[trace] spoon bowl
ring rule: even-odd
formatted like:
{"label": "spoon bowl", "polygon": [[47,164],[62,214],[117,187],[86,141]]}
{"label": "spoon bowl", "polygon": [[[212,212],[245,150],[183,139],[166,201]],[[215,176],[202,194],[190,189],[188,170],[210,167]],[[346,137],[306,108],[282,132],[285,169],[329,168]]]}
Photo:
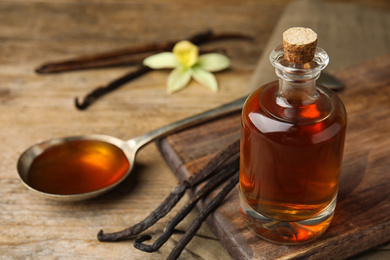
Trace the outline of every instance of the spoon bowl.
{"label": "spoon bowl", "polygon": [[[76,136],[52,139],[34,145],[27,149],[19,158],[17,165],[17,169],[19,174],[19,178],[26,187],[36,193],[44,197],[51,199],[63,201],[75,201],[89,199],[100,195],[114,188],[128,176],[134,167],[135,155],[136,154],[135,147],[135,143],[130,140],[127,142],[110,136],[102,135],[85,135],[83,136]],[[45,152],[56,147],[64,146],[76,141],[97,141],[112,145],[118,148],[118,151],[120,151],[126,159],[129,165],[126,171],[118,181],[102,188],[87,192],[72,194],[64,194],[49,192],[36,187],[31,182],[29,176],[31,167],[34,161]],[[52,172],[54,176],[57,172]],[[61,168],[61,165],[57,166]]]}

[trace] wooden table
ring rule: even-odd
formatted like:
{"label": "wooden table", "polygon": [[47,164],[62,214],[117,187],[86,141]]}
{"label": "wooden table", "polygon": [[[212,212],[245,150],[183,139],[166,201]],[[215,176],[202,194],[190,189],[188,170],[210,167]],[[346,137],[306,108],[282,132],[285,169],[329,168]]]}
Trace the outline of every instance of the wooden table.
{"label": "wooden table", "polygon": [[[135,170],[131,176],[115,190],[95,199],[74,203],[61,203],[44,199],[33,194],[22,185],[17,176],[16,163],[19,156],[27,147],[39,141],[57,137],[87,134],[107,134],[123,139],[128,139],[172,122],[220,105],[243,95],[257,61],[277,20],[288,0],[192,1],[159,0],[133,1],[110,0],[82,2],[74,0],[53,1],[49,0],[32,1],[26,0],[12,1],[0,1],[0,122],[2,127],[0,153],[0,259],[123,259],[165,259],[175,244],[170,240],[158,253],[148,254],[137,250],[131,245],[132,241],[119,243],[102,243],[97,241],[96,234],[101,228],[108,232],[121,230],[141,220],[155,208],[161,201],[178,183],[154,145],[148,145],[139,153]],[[74,105],[74,97],[82,97],[93,89],[123,75],[134,68],[129,67],[81,71],[49,75],[37,75],[33,70],[39,65],[50,60],[59,60],[154,42],[181,39],[210,28],[216,32],[239,32],[254,36],[253,42],[229,41],[209,44],[206,48],[225,47],[232,62],[230,70],[216,74],[220,85],[220,91],[214,94],[192,81],[189,87],[173,95],[166,94],[165,82],[168,75],[168,71],[155,71],[126,85],[101,99],[85,111],[78,111]],[[161,233],[168,220],[163,219],[149,232]],[[186,249],[182,255],[182,259],[199,259]],[[358,1],[363,5],[371,1]]]}

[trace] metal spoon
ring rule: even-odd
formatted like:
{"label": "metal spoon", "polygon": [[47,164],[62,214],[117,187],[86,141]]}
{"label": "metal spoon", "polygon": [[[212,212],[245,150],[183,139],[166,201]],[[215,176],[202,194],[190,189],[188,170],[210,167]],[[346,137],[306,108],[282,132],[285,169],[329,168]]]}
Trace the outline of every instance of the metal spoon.
{"label": "metal spoon", "polygon": [[[160,128],[140,136],[124,141],[114,137],[103,135],[86,135],[53,139],[36,144],[26,150],[20,157],[17,163],[17,168],[20,179],[25,186],[36,193],[47,198],[65,201],[72,201],[83,200],[98,196],[114,188],[126,178],[134,168],[136,155],[141,148],[152,141],[156,139],[174,132],[206,121],[241,109],[247,97],[243,97],[222,106],[205,112],[176,122]],[[125,175],[115,183],[111,185],[101,189],[86,193],[66,195],[54,194],[41,191],[31,187],[28,181],[28,176],[30,167],[35,158],[51,147],[59,145],[63,145],[74,140],[97,140],[111,144],[119,148],[126,157],[130,165],[129,169]]]}

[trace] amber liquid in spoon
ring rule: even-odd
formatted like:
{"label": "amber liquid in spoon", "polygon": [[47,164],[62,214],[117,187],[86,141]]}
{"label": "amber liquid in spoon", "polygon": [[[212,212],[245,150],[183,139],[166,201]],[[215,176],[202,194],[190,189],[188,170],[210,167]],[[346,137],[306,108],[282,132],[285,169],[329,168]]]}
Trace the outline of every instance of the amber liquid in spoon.
{"label": "amber liquid in spoon", "polygon": [[95,191],[109,186],[115,183],[123,177],[128,171],[130,167],[130,163],[124,153],[116,146],[102,141],[94,140],[75,140],[66,143],[53,146],[46,150],[34,159],[29,169],[28,178],[28,184],[32,187],[40,191],[54,194],[65,195],[80,194]]}

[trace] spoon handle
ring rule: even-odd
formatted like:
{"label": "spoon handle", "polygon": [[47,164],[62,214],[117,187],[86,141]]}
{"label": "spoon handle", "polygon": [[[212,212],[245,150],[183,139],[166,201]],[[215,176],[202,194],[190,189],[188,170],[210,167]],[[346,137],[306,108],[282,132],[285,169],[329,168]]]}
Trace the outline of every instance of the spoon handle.
{"label": "spoon handle", "polygon": [[240,98],[224,105],[190,117],[184,119],[162,127],[145,134],[141,136],[135,137],[127,142],[135,142],[138,149],[152,141],[158,138],[172,133],[206,121],[241,109],[247,97],[247,96]]}

